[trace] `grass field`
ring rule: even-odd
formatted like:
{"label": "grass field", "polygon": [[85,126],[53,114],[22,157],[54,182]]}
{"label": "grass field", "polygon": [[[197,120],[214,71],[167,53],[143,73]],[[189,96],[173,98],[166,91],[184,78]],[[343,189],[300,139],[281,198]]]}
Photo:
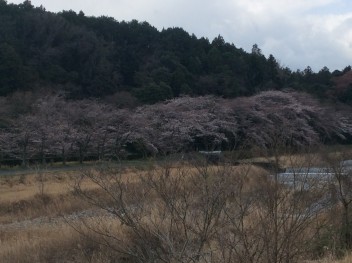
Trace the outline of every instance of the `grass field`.
{"label": "grass field", "polygon": [[[75,171],[52,171],[48,172],[43,171],[39,172],[28,172],[28,174],[5,176],[0,177],[0,262],[87,262],[87,248],[96,246],[76,231],[67,223],[67,219],[73,220],[77,217],[87,217],[93,215],[86,212],[91,210],[92,206],[82,200],[75,195],[74,188],[75,183],[79,177],[79,172]],[[99,196],[99,191],[97,185],[89,181],[83,181],[81,184],[82,188]],[[106,262],[100,250],[99,255],[89,255],[89,262]],[[130,173],[127,169],[124,176],[129,177]],[[105,254],[109,254],[108,250]]]}
{"label": "grass field", "polygon": [[[110,258],[116,258],[115,251],[95,241],[100,239],[92,232],[86,231],[85,227],[80,228],[81,224],[85,225],[88,220],[92,224],[96,221],[118,231],[125,231],[124,226],[118,223],[113,219],[97,212],[95,207],[78,197],[74,187],[81,176],[82,171],[66,170],[40,171],[40,170],[14,175],[0,176],[0,261],[5,263],[28,262],[95,262],[99,263],[112,262]],[[130,167],[123,169],[122,182],[129,184],[139,182],[138,176],[144,173],[144,168],[151,165],[144,163],[134,169]],[[98,185],[90,180],[82,179],[79,186],[85,191],[98,199],[104,199],[104,193]],[[324,259],[317,261],[301,261],[312,263],[352,263],[352,256],[349,255],[340,260],[336,260],[331,256],[327,254]],[[261,167],[252,166],[244,169],[250,174],[256,175],[266,173]],[[301,157],[282,156],[282,162],[289,167]],[[121,255],[113,262],[129,262]],[[319,158],[309,160],[316,165],[322,162]],[[257,159],[262,162],[265,159]],[[192,172],[194,168],[187,170]],[[257,178],[251,176],[248,178]]]}

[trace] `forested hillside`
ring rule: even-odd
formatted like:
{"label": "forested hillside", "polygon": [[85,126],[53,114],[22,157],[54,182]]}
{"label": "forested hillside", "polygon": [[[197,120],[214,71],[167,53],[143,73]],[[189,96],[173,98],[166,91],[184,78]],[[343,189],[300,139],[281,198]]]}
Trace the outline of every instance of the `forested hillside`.
{"label": "forested hillside", "polygon": [[82,12],[64,11],[58,14],[47,12],[44,7],[34,7],[29,0],[17,5],[0,0],[0,163],[10,161],[26,164],[29,160],[43,161],[47,159],[66,160],[104,159],[148,156],[199,150],[232,150],[241,147],[255,147],[268,148],[279,139],[283,144],[297,147],[321,143],[350,143],[352,136],[352,125],[350,104],[352,100],[352,73],[350,65],[341,72],[336,70],[332,72],[326,67],[315,74],[309,66],[303,71],[292,71],[279,65],[273,55],[265,57],[255,43],[250,54],[232,44],[226,43],[220,35],[212,41],[191,35],[180,28],[171,28],[160,31],[145,22],[132,21],[126,22],[107,17],[87,17]]}
{"label": "forested hillside", "polygon": [[351,81],[345,82],[342,88],[336,89],[336,80],[352,69],[348,66],[341,72],[336,70],[332,72],[326,67],[315,73],[308,67],[302,71],[296,71],[280,66],[274,56],[265,57],[258,46],[254,44],[251,54],[227,42],[220,36],[214,39],[199,38],[186,32],[181,28],[170,28],[159,31],[147,22],[132,21],[128,22],[116,20],[110,17],[87,17],[83,12],[63,11],[57,14],[45,11],[45,7],[34,7],[29,0],[17,5],[9,4],[4,0],[0,0],[0,96],[12,95],[15,91],[44,91],[65,94],[65,98],[76,99],[97,97],[113,100],[119,107],[149,104],[183,95],[197,96],[210,94],[227,98],[253,95],[260,91],[290,89],[305,91],[320,97],[350,103],[352,99]]}

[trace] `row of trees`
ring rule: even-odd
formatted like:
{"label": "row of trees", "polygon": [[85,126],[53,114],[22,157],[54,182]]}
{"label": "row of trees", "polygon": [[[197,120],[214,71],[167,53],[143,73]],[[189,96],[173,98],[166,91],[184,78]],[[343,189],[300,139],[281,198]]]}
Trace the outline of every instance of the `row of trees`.
{"label": "row of trees", "polygon": [[165,102],[133,109],[118,109],[106,104],[93,100],[67,101],[59,96],[50,96],[37,100],[30,108],[30,113],[14,114],[11,101],[2,100],[2,129],[0,135],[0,150],[2,159],[20,159],[25,166],[30,159],[45,161],[53,158],[65,161],[69,158],[82,162],[86,159],[111,159],[124,158],[131,154],[136,156],[163,155],[184,151],[201,150],[231,150],[246,144],[250,147],[254,145],[269,149],[279,139],[292,146],[312,145],[320,141],[331,142],[350,140],[352,132],[350,116],[347,111],[338,111],[329,107],[324,107],[315,100],[304,94],[290,92],[268,91],[252,97],[243,97],[230,100],[213,97],[182,97]]}
{"label": "row of trees", "polygon": [[248,96],[264,90],[275,89],[280,90],[288,87],[309,92],[323,97],[327,96],[343,100],[345,91],[341,94],[335,94],[331,78],[345,72],[334,71],[332,74],[326,67],[316,74],[308,67],[303,71],[294,72],[287,68],[281,67],[272,54],[266,59],[258,46],[254,45],[251,54],[228,43],[220,35],[211,41],[191,35],[180,28],[171,28],[160,31],[147,23],[134,20],[130,22],[118,21],[109,17],[86,17],[83,12],[65,11],[58,14],[47,12],[43,6],[35,8],[28,0],[19,5],[9,4],[4,0],[0,0],[0,96],[11,94],[17,90],[33,90],[44,87],[45,89],[65,92],[67,97],[78,99],[111,95],[117,92],[126,92],[141,103],[153,103],[183,95],[206,95],[211,94],[226,97]]}

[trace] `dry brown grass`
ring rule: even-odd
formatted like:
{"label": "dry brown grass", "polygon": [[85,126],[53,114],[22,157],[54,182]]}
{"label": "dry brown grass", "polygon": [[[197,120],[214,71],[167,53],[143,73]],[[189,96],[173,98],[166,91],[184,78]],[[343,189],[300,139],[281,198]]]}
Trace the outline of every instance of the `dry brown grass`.
{"label": "dry brown grass", "polygon": [[[66,194],[72,191],[73,187],[79,176],[79,172],[54,172],[46,173],[44,172],[41,176],[41,182],[37,173],[32,173],[25,175],[0,177],[0,203],[13,202],[30,199],[36,195],[41,193],[41,188],[43,185],[45,194],[50,195],[55,195]],[[126,170],[123,174],[122,178],[131,182],[137,178],[136,173],[132,170]],[[86,181],[82,182],[84,189],[96,189],[98,186],[90,181]]]}
{"label": "dry brown grass", "polygon": [[96,238],[90,234],[84,235],[75,231],[72,227],[65,223],[59,225],[43,224],[41,226],[29,227],[24,229],[0,232],[0,245],[1,243],[0,254],[1,262],[6,263],[59,262],[95,262],[99,263],[110,262],[113,252],[106,247],[98,243],[94,242]]}
{"label": "dry brown grass", "polygon": [[[77,197],[73,187],[80,175],[75,172],[51,172],[42,174],[32,173],[24,175],[0,178],[0,254],[1,262],[107,262],[110,253],[108,249],[102,249],[99,245],[90,243],[87,239],[83,237],[63,220],[62,215],[69,215],[92,209],[92,205]],[[120,181],[132,184],[140,183],[141,176],[146,175],[147,171],[127,170],[121,174]],[[97,198],[103,199],[102,190],[92,181],[82,179],[81,187]],[[234,169],[254,175],[263,172],[261,168],[243,165]],[[192,167],[182,167],[187,174],[196,173],[198,168]],[[174,167],[170,169],[171,174],[179,172],[179,168]],[[211,166],[207,168],[215,173],[218,167]],[[158,175],[158,169],[154,170]],[[100,224],[105,222],[100,220]]]}
{"label": "dry brown grass", "polygon": [[[49,217],[57,216],[62,213],[71,213],[82,209],[86,209],[87,205],[75,197],[73,192],[74,176],[68,173],[64,174],[60,173],[55,174],[52,173],[48,174],[44,174],[39,182],[37,175],[31,174],[24,176],[17,176],[0,179],[0,223],[7,223],[46,216]],[[95,185],[88,182],[84,182],[84,189],[91,190],[97,189]]]}
{"label": "dry brown grass", "polygon": [[[0,178],[0,262],[8,263],[25,262],[96,262],[101,263],[110,261],[112,257],[109,249],[94,242],[87,236],[83,236],[65,221],[70,220],[76,225],[82,221],[74,216],[94,207],[75,195],[74,186],[80,176],[73,172],[52,172],[43,174],[39,177],[35,172],[25,175]],[[83,189],[100,199],[102,194],[97,185],[90,181],[81,181]],[[124,180],[134,180],[134,172],[126,171],[123,176]]]}
{"label": "dry brown grass", "polygon": [[352,263],[352,254],[349,254],[344,257],[344,258],[339,260],[334,258],[333,256],[327,255],[324,259],[313,261],[307,261],[304,263]]}
{"label": "dry brown grass", "polygon": [[[98,241],[99,237],[95,236],[84,227],[79,226],[84,220],[71,219],[70,215],[94,208],[92,205],[77,197],[74,186],[79,178],[78,172],[52,172],[39,175],[35,173],[19,176],[0,178],[0,262],[39,262],[95,262],[99,263],[110,262],[112,257],[121,257],[116,252],[91,240]],[[249,190],[252,186],[257,185],[260,179],[269,172],[260,167],[247,164],[230,167],[207,166],[209,174],[216,174],[223,169],[230,169],[233,175],[245,175],[245,191]],[[112,220],[108,218],[87,218],[88,225],[113,230],[123,238],[126,230],[117,220]],[[142,182],[141,178],[148,175],[148,171],[124,170],[120,178],[121,182],[138,185]],[[81,186],[83,190],[100,200],[104,200],[104,194],[97,184],[90,180],[82,179]],[[170,175],[176,174],[183,170],[186,175],[184,183],[189,183],[188,179],[193,174],[199,173],[202,167],[189,166],[177,167],[170,168]],[[150,217],[155,219],[155,224],[162,224],[163,220],[159,219],[155,201]],[[290,157],[284,156],[282,161],[288,165],[301,160],[302,156]],[[351,256],[342,261],[334,261],[328,258],[324,261],[308,262],[311,263],[343,263],[352,262]],[[161,176],[164,172],[160,167],[152,171],[156,177]],[[69,224],[63,219],[62,214],[73,221]],[[70,224],[86,235],[79,234]],[[125,261],[119,260],[113,262],[128,262],[125,257]],[[25,220],[32,220],[28,224],[24,223]],[[234,177],[225,180],[238,180]]]}
{"label": "dry brown grass", "polygon": [[[352,263],[352,255],[347,255],[345,258],[337,261],[333,261],[331,262],[330,260],[331,263]],[[320,263],[328,263],[329,261],[325,260],[325,262],[323,261]]]}

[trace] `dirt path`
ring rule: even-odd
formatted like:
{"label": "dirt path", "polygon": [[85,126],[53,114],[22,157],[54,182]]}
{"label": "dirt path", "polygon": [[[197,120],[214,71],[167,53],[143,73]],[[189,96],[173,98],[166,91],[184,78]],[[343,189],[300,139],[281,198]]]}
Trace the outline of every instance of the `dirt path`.
{"label": "dirt path", "polygon": [[79,171],[88,169],[92,168],[96,166],[95,164],[87,164],[87,165],[67,166],[55,167],[49,166],[45,167],[41,167],[38,169],[34,168],[36,167],[31,168],[27,168],[7,169],[0,169],[0,176],[14,176],[19,175],[34,174],[40,172],[60,172],[75,171]]}

